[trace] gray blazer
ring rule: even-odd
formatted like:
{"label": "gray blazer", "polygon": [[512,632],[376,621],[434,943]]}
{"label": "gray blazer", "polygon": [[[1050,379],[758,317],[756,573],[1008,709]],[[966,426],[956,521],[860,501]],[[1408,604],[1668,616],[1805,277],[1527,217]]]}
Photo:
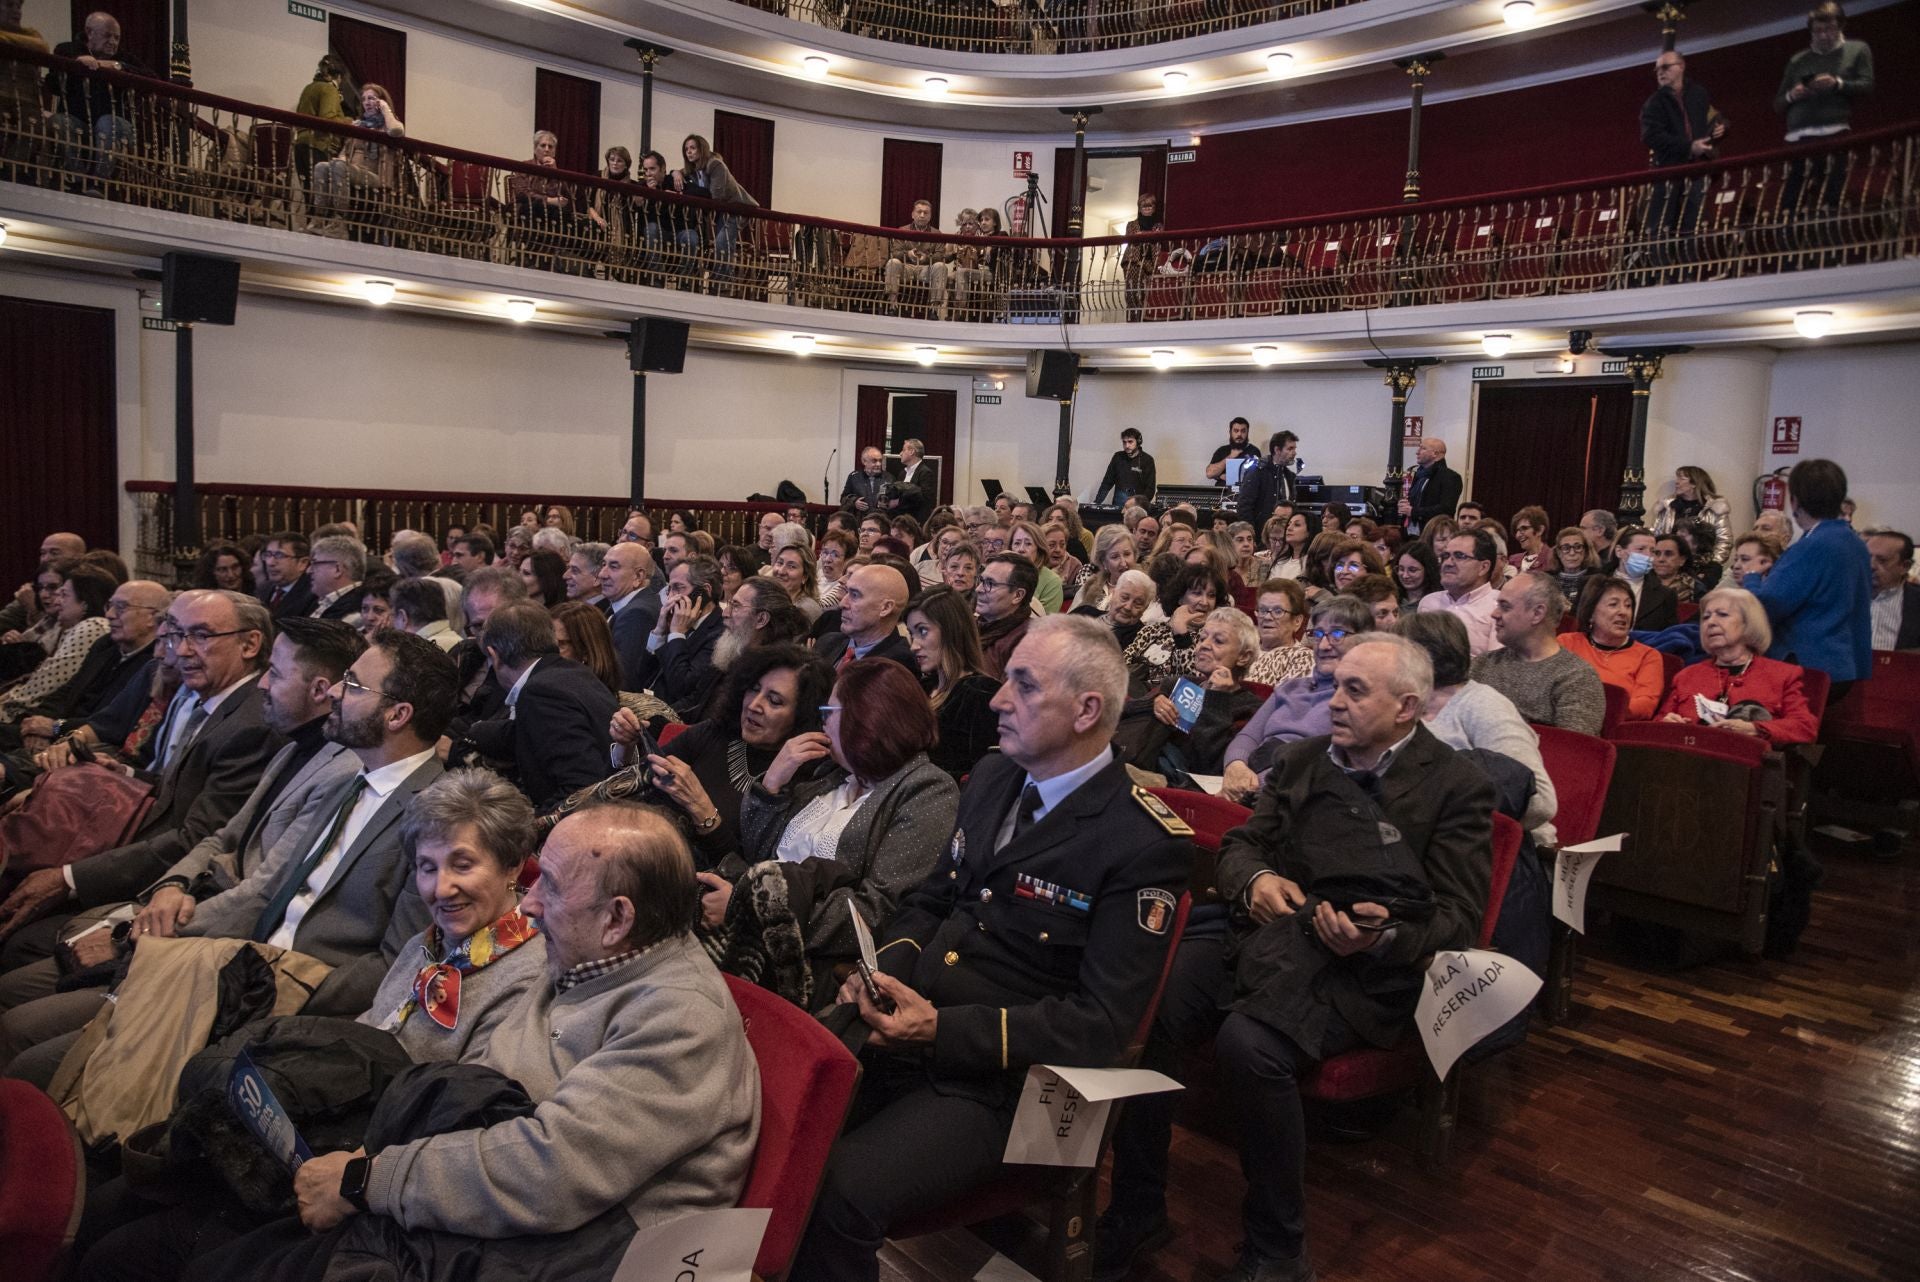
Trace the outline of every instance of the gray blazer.
{"label": "gray blazer", "polygon": [[[430,757],[390,794],[355,839],[335,873],[295,930],[293,949],[336,966],[302,1013],[356,1016],[365,1010],[401,946],[428,925],[424,904],[412,890],[411,865],[400,846],[400,822],[416,796],[445,772],[439,760]],[[356,766],[268,851],[252,874],[235,887],[201,904],[182,935],[248,937],[281,883],[320,836],[320,826],[329,821],[351,781],[360,772]]]}
{"label": "gray blazer", "polygon": [[246,801],[284,740],[265,723],[263,712],[264,693],[255,681],[247,681],[221,702],[192,740],[160,776],[151,809],[133,841],[70,864],[77,901],[84,906],[127,900],[153,881],[203,839],[218,831]]}
{"label": "gray blazer", "polygon": [[[816,906],[806,929],[809,954],[851,958],[858,948],[845,903],[855,904],[876,935],[883,930],[903,895],[930,875],[951,842],[960,793],[951,777],[921,753],[892,775],[876,784],[840,835],[834,861],[856,872],[857,882],[835,890]],[[791,786],[786,793],[775,795],[756,782],[742,798],[740,822],[742,859],[722,869],[735,877],[747,864],[773,859],[786,825],[809,801],[842,785],[846,772],[837,771],[824,778]]]}
{"label": "gray blazer", "polygon": [[261,804],[288,765],[297,747],[289,742],[274,759],[245,803],[221,829],[200,842],[138,896],[145,901],[163,882],[180,878],[189,885],[209,873],[221,890],[231,889],[259,866],[267,853],[275,848],[291,828],[312,823],[311,816],[359,770],[359,762],[345,747],[327,742],[305,762],[280,791],[244,849],[237,848]]}

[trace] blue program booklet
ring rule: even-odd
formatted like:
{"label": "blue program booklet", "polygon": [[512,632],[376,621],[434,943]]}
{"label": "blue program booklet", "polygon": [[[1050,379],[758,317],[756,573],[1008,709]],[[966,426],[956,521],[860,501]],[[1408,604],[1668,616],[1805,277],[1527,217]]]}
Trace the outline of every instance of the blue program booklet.
{"label": "blue program booklet", "polygon": [[1203,686],[1189,679],[1181,678],[1176,683],[1170,696],[1178,711],[1178,728],[1184,732],[1191,731],[1204,706],[1206,692]]}
{"label": "blue program booklet", "polygon": [[233,1111],[261,1143],[291,1171],[313,1157],[313,1153],[272,1091],[260,1070],[244,1050],[237,1058],[228,1080],[228,1101]]}

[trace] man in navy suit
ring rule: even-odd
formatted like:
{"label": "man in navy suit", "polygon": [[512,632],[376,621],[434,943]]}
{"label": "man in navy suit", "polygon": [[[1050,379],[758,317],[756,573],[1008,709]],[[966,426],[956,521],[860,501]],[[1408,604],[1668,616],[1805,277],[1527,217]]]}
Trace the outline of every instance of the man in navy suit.
{"label": "man in navy suit", "polygon": [[467,736],[488,759],[515,761],[519,785],[540,813],[549,810],[576,790],[602,780],[609,772],[610,724],[619,704],[613,693],[585,665],[560,657],[552,617],[538,604],[526,600],[498,607],[490,616],[481,639],[499,681],[508,689],[503,714],[471,726]]}
{"label": "man in navy suit", "polygon": [[1872,648],[1876,650],[1920,650],[1920,585],[1908,581],[1913,565],[1913,541],[1909,535],[1889,529],[1868,530],[1866,539],[1873,576],[1874,594],[1872,604],[1873,637]]}
{"label": "man in navy suit", "polygon": [[1452,516],[1461,497],[1463,485],[1462,478],[1446,464],[1446,443],[1442,438],[1423,438],[1416,455],[1417,464],[1408,492],[1397,505],[1408,535],[1417,534],[1424,523],[1442,515]]}
{"label": "man in navy suit", "polygon": [[648,587],[654,576],[653,558],[644,544],[624,541],[608,549],[597,576],[609,615],[615,651],[619,661],[622,690],[637,691],[647,689],[656,668],[648,646],[648,638],[659,618],[661,605],[658,591]]}

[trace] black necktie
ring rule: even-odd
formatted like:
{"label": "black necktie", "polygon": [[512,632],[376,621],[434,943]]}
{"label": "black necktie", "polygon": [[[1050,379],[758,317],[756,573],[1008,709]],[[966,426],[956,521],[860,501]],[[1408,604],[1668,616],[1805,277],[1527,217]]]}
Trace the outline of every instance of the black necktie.
{"label": "black necktie", "polygon": [[1042,802],[1041,796],[1036,785],[1029,783],[1024,788],[1016,813],[1011,840],[1018,840],[1021,835],[1033,826]]}
{"label": "black necktie", "polygon": [[306,886],[313,873],[339,838],[350,814],[367,785],[365,773],[357,776],[347,790],[323,837],[298,867],[286,879],[258,918],[252,937],[257,942],[266,942],[280,928],[290,904]]}

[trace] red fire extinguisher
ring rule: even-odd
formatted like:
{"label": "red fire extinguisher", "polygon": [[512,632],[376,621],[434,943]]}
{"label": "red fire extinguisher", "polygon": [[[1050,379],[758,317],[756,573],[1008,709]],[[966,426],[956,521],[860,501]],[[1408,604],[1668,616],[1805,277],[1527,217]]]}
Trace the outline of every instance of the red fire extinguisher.
{"label": "red fire extinguisher", "polygon": [[1789,469],[1783,467],[1756,479],[1754,486],[1754,501],[1756,510],[1785,510],[1787,505],[1787,474]]}

